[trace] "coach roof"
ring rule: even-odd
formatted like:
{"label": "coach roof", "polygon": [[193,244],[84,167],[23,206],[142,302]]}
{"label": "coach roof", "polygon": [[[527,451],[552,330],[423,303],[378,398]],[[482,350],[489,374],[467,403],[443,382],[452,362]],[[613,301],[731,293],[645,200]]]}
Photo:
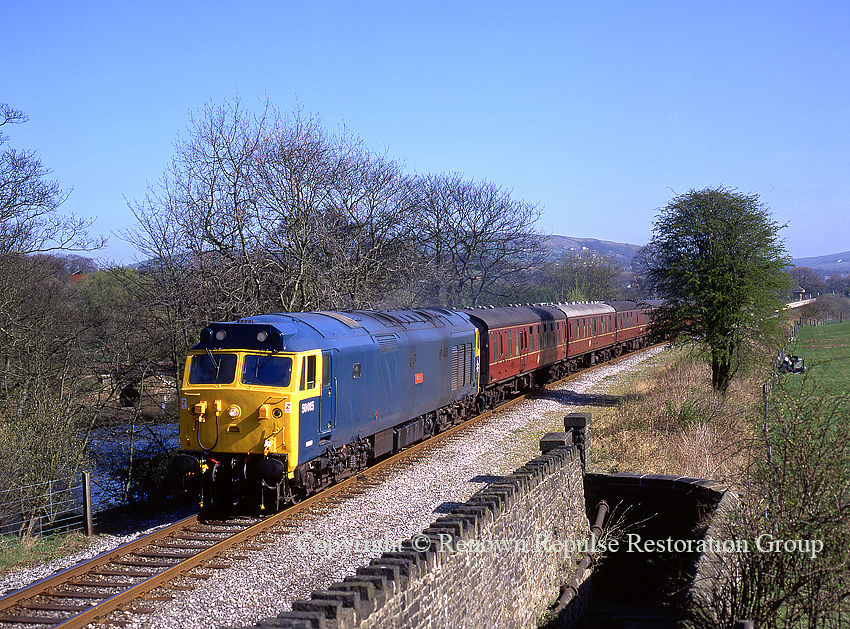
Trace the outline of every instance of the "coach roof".
{"label": "coach roof", "polygon": [[563,313],[556,308],[545,305],[534,305],[532,306],[523,306],[469,309],[464,310],[463,313],[472,319],[481,321],[490,329],[495,329],[523,325],[532,325],[564,319]]}
{"label": "coach roof", "polygon": [[554,307],[557,308],[570,318],[577,317],[583,317],[615,313],[615,309],[609,304],[601,302],[576,302],[572,303],[555,304]]}

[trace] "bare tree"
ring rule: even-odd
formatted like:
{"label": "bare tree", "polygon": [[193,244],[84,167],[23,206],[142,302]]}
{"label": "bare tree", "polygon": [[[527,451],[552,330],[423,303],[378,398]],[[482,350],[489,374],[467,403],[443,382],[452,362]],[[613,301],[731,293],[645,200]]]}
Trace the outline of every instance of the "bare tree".
{"label": "bare tree", "polygon": [[335,301],[340,287],[334,283],[332,270],[331,239],[341,226],[342,218],[332,207],[337,182],[344,176],[348,163],[343,141],[329,135],[316,117],[304,117],[297,111],[291,120],[276,113],[273,122],[265,131],[263,149],[255,163],[255,177],[253,188],[256,200],[256,241],[276,281],[277,299],[285,310],[307,310],[321,308],[326,301]]}
{"label": "bare tree", "polygon": [[411,183],[398,164],[366,150],[361,141],[344,131],[329,134],[316,116],[306,116],[298,109],[288,118],[266,104],[261,116],[250,116],[238,101],[218,107],[208,106],[191,121],[188,138],[176,144],[176,156],[157,190],[150,190],[144,201],[133,205],[139,228],[123,237],[137,243],[161,278],[164,292],[181,295],[189,311],[201,313],[205,319],[232,318],[261,311],[364,307],[379,303],[397,281],[396,273],[410,272],[406,258],[413,249],[402,219],[416,201]]}
{"label": "bare tree", "polygon": [[350,146],[343,146],[346,164],[340,171],[326,206],[326,222],[334,228],[326,231],[327,251],[333,283],[338,289],[334,306],[354,308],[371,307],[390,304],[388,297],[408,278],[415,274],[415,247],[407,231],[406,218],[415,206],[416,198],[412,179],[404,174],[399,164],[382,156],[369,153],[358,141]]}
{"label": "bare tree", "polygon": [[459,174],[424,177],[421,181],[419,211],[412,217],[416,224],[411,226],[421,251],[434,267],[438,284],[432,296],[432,302],[447,306],[481,305],[506,293],[510,286],[530,269],[544,264],[545,256],[541,235],[534,226],[541,213],[539,206],[513,199],[509,191],[489,182],[479,183],[464,181]]}
{"label": "bare tree", "polygon": [[[82,352],[89,324],[76,313],[76,292],[70,282],[70,271],[85,268],[84,259],[49,255],[98,248],[103,242],[103,238],[92,238],[87,234],[91,221],[60,213],[59,208],[68,195],[57,182],[48,180],[49,170],[43,166],[35,151],[20,151],[5,146],[9,137],[0,133],[0,303],[0,476],[5,484],[17,487],[55,479],[73,472],[84,456],[79,430],[87,418],[83,399],[90,384]],[[0,126],[27,122],[26,114],[0,103]]]}
{"label": "bare tree", "polygon": [[623,271],[622,265],[612,258],[590,250],[581,251],[565,251],[554,261],[548,265],[544,274],[548,286],[552,288],[560,301],[607,300],[621,298],[622,291],[619,285],[619,278]]}
{"label": "bare tree", "polygon": [[[45,179],[52,173],[42,163],[34,150],[18,150],[7,147],[0,151],[0,255],[44,253],[65,250],[85,251],[100,248],[104,242],[103,238],[91,238],[87,232],[94,219],[84,219],[57,213],[59,207],[67,198],[71,191],[63,191],[58,182]],[[6,104],[0,103],[0,126],[26,122],[28,116]],[[8,137],[0,133],[0,148],[7,143]]]}
{"label": "bare tree", "polygon": [[803,266],[805,267],[795,267],[790,269],[789,273],[794,280],[809,296],[816,297],[825,291],[825,285],[823,279],[812,268]]}

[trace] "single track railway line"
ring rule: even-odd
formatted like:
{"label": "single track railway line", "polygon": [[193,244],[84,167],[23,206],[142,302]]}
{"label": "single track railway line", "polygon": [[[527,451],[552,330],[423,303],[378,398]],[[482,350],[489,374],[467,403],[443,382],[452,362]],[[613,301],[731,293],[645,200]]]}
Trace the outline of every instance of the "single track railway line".
{"label": "single track railway line", "polygon": [[[217,571],[227,569],[246,554],[263,551],[262,534],[287,535],[298,526],[296,519],[320,515],[324,507],[331,507],[352,497],[366,493],[385,479],[397,465],[419,460],[427,455],[426,449],[523,400],[533,391],[514,397],[498,407],[484,412],[468,421],[449,428],[433,437],[377,462],[373,466],[275,514],[261,518],[208,519],[208,514],[194,515],[145,535],[0,598],[0,629],[53,627],[65,629],[81,628],[91,624],[125,625],[131,623],[125,615],[153,613],[152,601],[170,600],[177,592],[198,588]],[[566,381],[595,367],[591,367],[571,374],[549,386]],[[625,355],[597,366],[609,365],[627,357]]]}

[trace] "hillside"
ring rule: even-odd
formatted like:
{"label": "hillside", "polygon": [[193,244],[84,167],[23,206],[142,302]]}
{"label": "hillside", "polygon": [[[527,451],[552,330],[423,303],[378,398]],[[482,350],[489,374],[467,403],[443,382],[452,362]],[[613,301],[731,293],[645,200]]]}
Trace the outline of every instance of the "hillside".
{"label": "hillside", "polygon": [[795,259],[793,262],[796,267],[808,267],[823,275],[839,274],[838,275],[850,274],[850,250],[846,252],[822,256]]}
{"label": "hillside", "polygon": [[579,251],[587,249],[601,253],[614,258],[626,268],[630,267],[633,258],[641,246],[623,243],[619,243],[588,238],[577,238],[554,235],[545,238],[546,245],[556,257],[567,251]]}
{"label": "hillside", "polygon": [[[552,252],[555,257],[566,251],[580,251],[584,249],[589,249],[613,257],[626,268],[630,267],[633,258],[642,245],[637,245],[598,240],[590,238],[580,238],[552,235],[545,238],[545,244]],[[845,275],[850,273],[850,251],[842,253],[813,257],[794,259],[793,264],[797,267],[809,267],[822,276],[828,276],[832,274]]]}

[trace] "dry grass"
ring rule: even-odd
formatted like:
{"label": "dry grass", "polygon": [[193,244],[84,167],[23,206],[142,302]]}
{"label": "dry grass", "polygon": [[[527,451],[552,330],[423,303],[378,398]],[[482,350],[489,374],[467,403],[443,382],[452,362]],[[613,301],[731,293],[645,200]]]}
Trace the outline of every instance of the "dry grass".
{"label": "dry grass", "polygon": [[733,483],[740,477],[745,463],[744,450],[749,438],[752,424],[747,418],[758,417],[761,401],[761,388],[758,378],[735,380],[724,398],[712,392],[710,369],[694,357],[678,350],[660,354],[652,367],[642,369],[638,377],[622,383],[617,392],[621,397],[621,404],[595,411],[593,432],[594,466],[608,472],[628,472],[670,474],[707,478]]}

